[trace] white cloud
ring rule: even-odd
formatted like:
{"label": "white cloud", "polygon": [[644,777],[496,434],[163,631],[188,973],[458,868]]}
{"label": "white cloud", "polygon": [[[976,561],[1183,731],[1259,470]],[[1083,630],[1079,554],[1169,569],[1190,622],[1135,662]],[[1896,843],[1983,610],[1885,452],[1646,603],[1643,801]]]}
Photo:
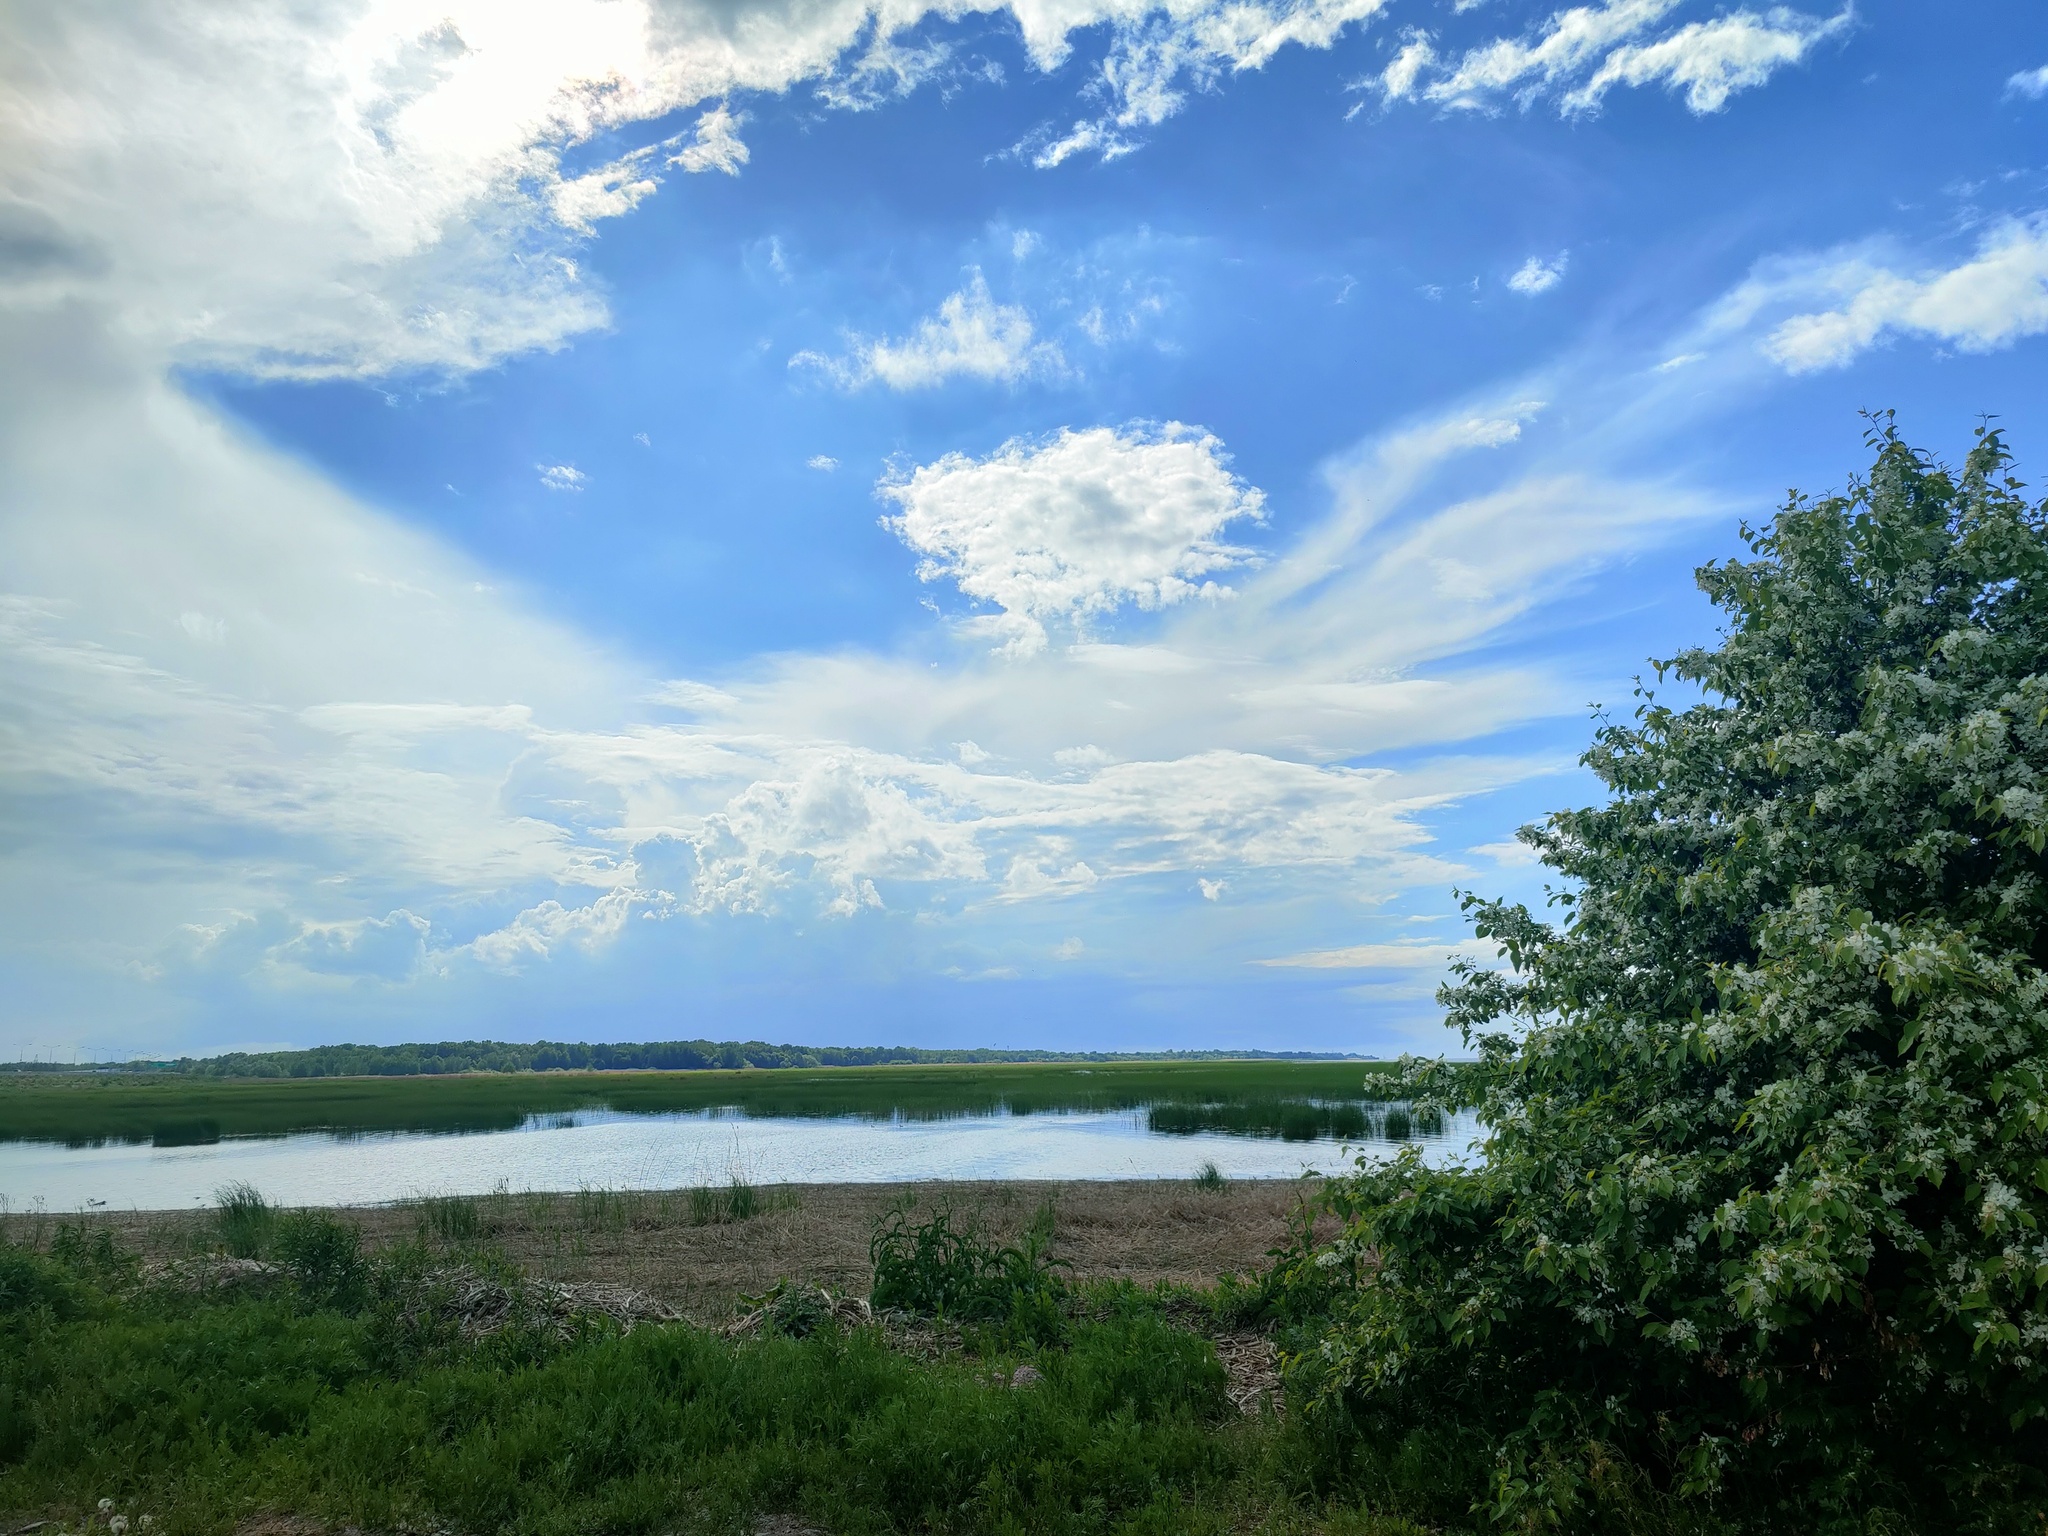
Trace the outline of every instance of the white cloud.
{"label": "white cloud", "polygon": [[855,339],[849,355],[832,359],[812,350],[792,356],[791,366],[815,368],[850,390],[877,383],[898,391],[928,388],[962,376],[1012,384],[1031,376],[1057,375],[1065,364],[1057,344],[1035,340],[1032,318],[1022,307],[994,303],[983,274],[976,270],[966,287],[944,299],[936,316],[925,318],[907,339]]}
{"label": "white cloud", "polygon": [[1377,80],[1384,98],[1388,102],[1412,98],[1424,72],[1436,62],[1436,54],[1429,38],[1420,32],[1409,35],[1403,45]]}
{"label": "white cloud", "polygon": [[1585,84],[1561,98],[1566,113],[1595,111],[1606,92],[1616,85],[1641,86],[1660,83],[1684,94],[1688,110],[1703,115],[1721,110],[1734,93],[1764,84],[1777,69],[1799,62],[1816,43],[1845,31],[1854,16],[1849,8],[1828,19],[1801,15],[1781,7],[1762,17],[1744,10],[1687,26],[1654,42],[1615,48]]}
{"label": "white cloud", "polygon": [[[1490,110],[1505,96],[1525,107],[1551,93],[1566,116],[1596,111],[1612,87],[1659,84],[1683,93],[1689,110],[1700,115],[1720,110],[1734,92],[1762,85],[1776,70],[1801,61],[1816,44],[1846,30],[1854,21],[1851,8],[1824,19],[1777,6],[1763,14],[1741,10],[1644,39],[1677,9],[1683,0],[1606,0],[1602,4],[1576,6],[1553,13],[1534,37],[1496,39],[1470,50],[1418,92],[1422,98],[1448,107]],[[1398,93],[1388,89],[1389,98],[1416,95],[1415,75],[1431,61],[1419,59]]]}
{"label": "white cloud", "polygon": [[1198,878],[1197,886],[1203,899],[1211,903],[1219,901],[1229,882],[1221,879]]}
{"label": "white cloud", "polygon": [[1569,252],[1561,252],[1549,262],[1532,255],[1507,281],[1509,288],[1524,295],[1535,295],[1546,291],[1557,284],[1564,274],[1568,262]]}
{"label": "white cloud", "polygon": [[678,835],[695,850],[697,866],[690,902],[696,911],[771,912],[787,890],[814,883],[826,889],[825,915],[841,917],[884,905],[875,882],[880,879],[976,881],[984,877],[986,865],[968,810],[937,787],[860,752],[841,748],[800,748],[790,744],[775,776],[756,779],[714,812],[683,825]]}
{"label": "white cloud", "polygon": [[552,898],[522,911],[508,924],[482,934],[444,959],[463,954],[494,970],[517,971],[527,962],[547,960],[560,945],[573,945],[588,952],[598,950],[615,940],[636,909],[652,908],[658,912],[667,903],[664,894],[625,889],[613,891],[582,907],[566,907]]}
{"label": "white cloud", "polygon": [[722,104],[701,116],[696,125],[694,141],[680,149],[669,162],[693,173],[717,170],[735,176],[750,159],[750,151],[736,134],[744,116],[735,114]]}
{"label": "white cloud", "polygon": [[2048,64],[2035,69],[2018,72],[2009,77],[2006,86],[2006,93],[2038,100],[2048,96]]}
{"label": "white cloud", "polygon": [[1488,858],[1501,868],[1533,868],[1540,864],[1540,857],[1536,850],[1519,840],[1506,840],[1475,845],[1470,851]]}
{"label": "white cloud", "polygon": [[1078,936],[1070,936],[1057,945],[1052,952],[1055,959],[1066,961],[1077,959],[1085,952],[1086,946]]}
{"label": "white cloud", "polygon": [[830,455],[818,454],[812,456],[806,460],[806,466],[814,470],[828,473],[835,470],[839,467],[839,461]]}
{"label": "white cloud", "polygon": [[375,977],[391,982],[411,980],[427,960],[431,921],[400,907],[384,917],[304,924],[296,936],[270,950],[271,961],[313,973],[347,977]]}
{"label": "white cloud", "polygon": [[[608,310],[573,258],[579,241],[655,193],[664,168],[735,173],[749,160],[732,98],[813,83],[824,103],[855,108],[916,84],[945,54],[902,41],[930,15],[1003,11],[993,0],[950,6],[916,0],[770,0],[738,8],[702,0],[567,0],[535,7],[476,0],[380,0],[278,11],[250,0],[167,0],[158,6],[11,11],[0,27],[0,178],[5,220],[49,258],[0,282],[10,300],[100,305],[122,332],[181,362],[262,377],[374,376],[411,370],[466,372],[604,325]],[[1180,99],[1166,82],[1261,66],[1280,46],[1328,47],[1345,25],[1373,13],[1381,0],[1089,1],[1053,7],[1020,1],[1011,11],[1037,68],[1057,68],[1075,31],[1109,23],[1116,36],[1098,86],[1123,104],[1111,116],[1154,121]],[[690,133],[573,171],[581,149],[621,127],[701,107]]]}
{"label": "white cloud", "polygon": [[920,580],[951,579],[963,594],[1003,610],[983,627],[1005,637],[1013,655],[1043,648],[1049,622],[1081,626],[1130,602],[1148,610],[1222,592],[1211,575],[1249,562],[1250,551],[1221,542],[1219,535],[1232,521],[1262,518],[1263,494],[1230,474],[1218,438],[1178,423],[1071,430],[1039,443],[1012,440],[983,461],[954,453],[877,489],[902,510],[882,522],[922,556]]}
{"label": "white cloud", "polygon": [[1498,951],[1493,943],[1479,940],[1444,942],[1406,940],[1392,942],[1360,944],[1334,949],[1312,951],[1254,962],[1263,966],[1277,968],[1431,971],[1447,969],[1453,959],[1464,958],[1484,965],[1498,960]]}
{"label": "white cloud", "polygon": [[1792,373],[1842,366],[1892,334],[1920,335],[1971,352],[1991,351],[2048,330],[2048,215],[2004,222],[1986,234],[1973,258],[1948,269],[1904,275],[1864,255],[1848,255],[1747,284],[1726,306],[1735,319],[1784,296],[1826,294],[1837,299],[1835,307],[1792,315],[1777,325],[1763,343],[1766,355]]}
{"label": "white cloud", "polygon": [[[1018,146],[1040,168],[1053,168],[1080,152],[1111,160],[1135,150],[1143,130],[1155,127],[1176,113],[1185,101],[1186,89],[1213,90],[1224,75],[1260,69],[1286,45],[1328,50],[1348,27],[1371,20],[1388,0],[1235,0],[1222,4],[1195,4],[1107,6],[1100,19],[1113,21],[1110,50],[1095,72],[1091,90],[1107,108],[1096,116],[1077,120],[1063,133],[1041,130]],[[1020,5],[1016,11],[1028,48],[1041,69],[1055,68],[1067,56],[1070,26],[1046,26],[1047,19],[1067,16],[1063,8]]]}
{"label": "white cloud", "polygon": [[224,620],[201,612],[188,610],[179,615],[179,627],[194,640],[211,646],[224,644],[227,638],[228,626]]}
{"label": "white cloud", "polygon": [[566,464],[548,465],[536,465],[541,484],[551,490],[564,491],[581,491],[589,478],[574,466]]}

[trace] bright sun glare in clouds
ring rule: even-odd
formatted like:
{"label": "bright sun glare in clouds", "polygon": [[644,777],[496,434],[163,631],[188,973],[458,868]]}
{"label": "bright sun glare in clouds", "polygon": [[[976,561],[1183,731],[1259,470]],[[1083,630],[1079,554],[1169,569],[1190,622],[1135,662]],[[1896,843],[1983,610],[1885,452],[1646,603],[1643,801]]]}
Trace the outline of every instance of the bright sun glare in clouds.
{"label": "bright sun glare in clouds", "polygon": [[[1854,464],[1853,407],[1879,398],[1953,436],[1978,409],[2004,410],[2024,456],[2048,299],[2048,190],[2008,175],[2040,129],[2036,70],[1982,75],[1927,41],[1928,18],[1630,3],[1444,9],[1410,0],[950,9],[588,2],[557,5],[16,7],[0,23],[0,622],[7,968],[21,1042],[160,1051],[266,1036],[677,1032],[946,1043],[1393,1048],[1437,1039],[1428,998],[1448,948],[1412,945],[1399,923],[1449,913],[1452,886],[1538,891],[1508,834],[1524,818],[1590,790],[1570,773],[1588,699],[1621,700],[1644,655],[1701,636],[1685,575],[1791,480],[1822,490]],[[1946,69],[1958,111],[1907,136],[1863,78]],[[2048,59],[2048,26],[2013,7],[1999,34]],[[1835,132],[1885,146],[1845,169]]]}

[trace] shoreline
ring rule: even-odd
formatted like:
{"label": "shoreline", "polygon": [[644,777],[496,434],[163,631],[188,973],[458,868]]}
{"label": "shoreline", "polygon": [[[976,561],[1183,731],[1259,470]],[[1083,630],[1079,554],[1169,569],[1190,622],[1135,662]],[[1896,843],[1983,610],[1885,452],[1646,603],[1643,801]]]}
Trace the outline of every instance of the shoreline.
{"label": "shoreline", "polygon": [[[624,1285],[653,1296],[697,1323],[714,1324],[731,1318],[736,1300],[787,1279],[825,1286],[837,1293],[865,1295],[870,1277],[869,1243],[877,1221],[906,1200],[924,1212],[943,1206],[994,1242],[1013,1242],[1046,1202],[1053,1210],[1053,1255],[1071,1265],[1074,1278],[1202,1285],[1257,1267],[1290,1234],[1290,1220],[1321,1183],[1302,1179],[1235,1179],[1216,1191],[1197,1188],[1188,1179],[929,1181],[896,1183],[743,1185],[750,1213],[734,1220],[728,1205],[707,1213],[703,1194],[690,1189],[541,1191],[419,1199],[369,1207],[316,1206],[358,1226],[372,1252],[411,1241],[455,1253],[486,1249],[545,1281]],[[0,1217],[0,1230],[9,1240],[47,1246],[60,1222],[111,1231],[122,1246],[148,1260],[165,1260],[203,1250],[212,1235],[213,1211],[201,1210],[10,1213]],[[731,1201],[730,1187],[708,1191],[714,1200]]]}

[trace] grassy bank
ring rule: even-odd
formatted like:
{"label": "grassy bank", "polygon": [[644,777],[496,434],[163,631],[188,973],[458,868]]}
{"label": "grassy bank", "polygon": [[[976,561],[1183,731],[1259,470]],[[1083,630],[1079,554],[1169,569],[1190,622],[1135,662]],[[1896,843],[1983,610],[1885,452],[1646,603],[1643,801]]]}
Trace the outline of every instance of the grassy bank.
{"label": "grassy bank", "polygon": [[0,1080],[0,1140],[52,1140],[75,1146],[117,1141],[189,1146],[232,1136],[282,1135],[297,1131],[475,1131],[510,1129],[532,1115],[599,1109],[645,1113],[731,1108],[753,1116],[938,1118],[1007,1109],[1014,1113],[1231,1105],[1239,1123],[1278,1135],[1312,1101],[1368,1102],[1391,1095],[1396,1069],[1392,1063],[1249,1061],[931,1065],[732,1071],[498,1074],[467,1076],[219,1080],[164,1076],[76,1077],[24,1076]]}
{"label": "grassy bank", "polygon": [[[1043,1202],[999,1232],[943,1198],[885,1211],[870,1228],[863,1297],[786,1278],[694,1322],[615,1284],[564,1285],[531,1277],[489,1233],[487,1209],[420,1208],[414,1236],[367,1249],[353,1217],[273,1210],[245,1190],[187,1226],[177,1251],[145,1260],[107,1224],[45,1223],[35,1243],[0,1243],[0,1517],[8,1528],[53,1521],[46,1536],[257,1536],[257,1532],[598,1533],[1064,1536],[1416,1536],[1501,1530],[1487,1492],[1500,1448],[1464,1419],[1425,1416],[1367,1429],[1286,1365],[1316,1357],[1345,1284],[1305,1228],[1263,1273],[1211,1284],[1138,1283],[1070,1269],[1060,1201]],[[2009,1493],[1917,1517],[1908,1499],[1787,1525],[1798,1491],[1756,1482],[1708,1502],[1674,1498],[1668,1478],[1597,1446],[1565,1530],[1635,1536],[1755,1536],[1791,1529],[1874,1536],[1955,1530],[2038,1535],[2042,1511]],[[770,1202],[715,1224],[744,1238]],[[1214,1186],[1191,1181],[1171,1197],[1200,1205]],[[593,1205],[579,1218],[596,1228],[611,1218]]]}
{"label": "grassy bank", "polygon": [[[425,1240],[365,1257],[352,1226],[319,1213],[273,1213],[240,1197],[225,1202],[179,1264],[146,1266],[104,1230],[56,1229],[42,1250],[0,1249],[0,1513],[111,1533],[115,1514],[129,1531],[208,1536],[278,1513],[376,1531],[747,1532],[765,1515],[795,1516],[826,1532],[1407,1532],[1444,1494],[1390,1462],[1368,1474],[1256,1399],[1235,1401],[1216,1338],[1244,1337],[1229,1291],[1070,1278],[1049,1245],[1051,1214],[1007,1245],[918,1212],[879,1228],[870,1280],[884,1320],[834,1314],[800,1286],[770,1293],[741,1337],[683,1323],[623,1329],[602,1311],[567,1315],[535,1306],[526,1279],[492,1246]],[[499,1299],[484,1329],[462,1307],[481,1282]]]}

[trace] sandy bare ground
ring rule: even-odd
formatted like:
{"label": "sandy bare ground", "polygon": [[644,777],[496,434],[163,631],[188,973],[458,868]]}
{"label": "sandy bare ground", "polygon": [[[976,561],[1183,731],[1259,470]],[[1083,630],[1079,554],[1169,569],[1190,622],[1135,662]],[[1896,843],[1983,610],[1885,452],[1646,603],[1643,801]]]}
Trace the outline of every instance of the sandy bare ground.
{"label": "sandy bare ground", "polygon": [[[746,1219],[704,1222],[685,1190],[482,1196],[468,1212],[411,1204],[339,1212],[360,1225],[372,1250],[412,1239],[447,1246],[486,1242],[541,1279],[628,1285],[656,1296],[696,1322],[717,1323],[732,1317],[736,1298],[788,1277],[864,1295],[870,1278],[869,1242],[877,1222],[895,1205],[913,1200],[920,1215],[945,1206],[954,1221],[997,1241],[1015,1240],[1044,1203],[1053,1208],[1054,1255],[1070,1263],[1075,1278],[1126,1277],[1138,1282],[1213,1283],[1221,1274],[1251,1270],[1284,1238],[1309,1186],[1293,1181],[1238,1181],[1217,1192],[1169,1181],[764,1186],[754,1191],[761,1212]],[[155,1259],[188,1254],[208,1243],[207,1213],[107,1212],[86,1219],[113,1229],[123,1245]],[[56,1219],[16,1216],[4,1223],[13,1239],[48,1242]],[[446,1229],[474,1222],[470,1236]]]}

